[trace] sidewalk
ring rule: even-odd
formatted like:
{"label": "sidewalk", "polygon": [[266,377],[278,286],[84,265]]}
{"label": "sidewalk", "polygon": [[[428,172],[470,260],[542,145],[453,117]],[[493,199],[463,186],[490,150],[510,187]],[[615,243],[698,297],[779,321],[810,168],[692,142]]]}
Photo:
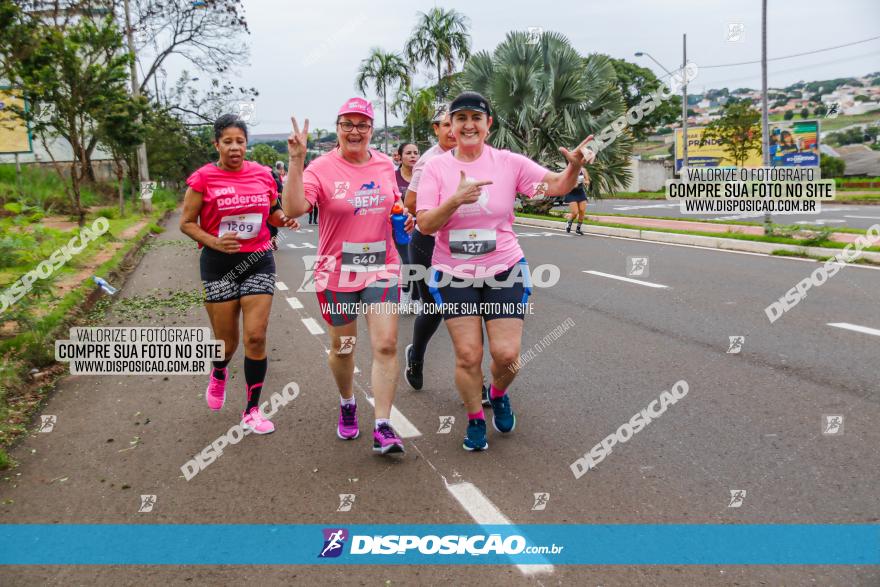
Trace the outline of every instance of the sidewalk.
{"label": "sidewalk", "polygon": [[[588,220],[606,223],[623,224],[647,228],[660,229],[671,229],[702,232],[723,233],[730,232],[754,235],[764,235],[763,226],[756,226],[733,224],[723,224],[695,221],[661,219],[646,217],[612,216],[587,214]],[[854,242],[860,235],[848,233],[835,233],[829,235],[829,240],[846,243]]]}

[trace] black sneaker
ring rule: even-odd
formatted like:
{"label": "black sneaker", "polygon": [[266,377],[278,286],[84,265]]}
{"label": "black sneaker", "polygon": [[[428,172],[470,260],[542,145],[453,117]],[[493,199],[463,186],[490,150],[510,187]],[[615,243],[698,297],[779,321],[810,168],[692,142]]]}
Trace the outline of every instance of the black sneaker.
{"label": "black sneaker", "polygon": [[583,231],[582,230],[581,224],[578,224],[577,228],[576,229],[576,233],[579,235],[584,235]]}
{"label": "black sneaker", "polygon": [[481,402],[484,407],[488,407],[491,406],[490,393],[489,386],[484,383],[482,387],[482,400]]}
{"label": "black sneaker", "polygon": [[567,224],[566,232],[569,233],[571,232],[572,225],[572,221],[569,221]]}
{"label": "black sneaker", "polygon": [[423,361],[414,361],[410,359],[411,350],[413,345],[409,344],[405,350],[406,367],[405,370],[405,379],[412,389],[417,390],[421,390],[423,386]]}
{"label": "black sneaker", "polygon": [[481,451],[488,449],[488,443],[486,439],[486,422],[482,419],[469,419],[465,438],[462,447],[468,451]]}

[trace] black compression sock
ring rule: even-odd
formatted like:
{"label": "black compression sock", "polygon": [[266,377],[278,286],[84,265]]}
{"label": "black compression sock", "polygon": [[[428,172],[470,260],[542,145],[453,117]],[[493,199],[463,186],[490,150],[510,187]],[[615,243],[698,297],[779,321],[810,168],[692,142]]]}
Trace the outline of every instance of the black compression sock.
{"label": "black compression sock", "polygon": [[244,366],[247,394],[247,399],[246,412],[252,408],[259,405],[260,396],[267,369],[268,363],[267,357],[260,359],[252,359],[246,356],[244,360]]}
{"label": "black compression sock", "polygon": [[225,380],[225,374],[223,371],[229,363],[229,359],[222,361],[213,361],[213,367],[214,371],[213,376],[217,379],[221,380]]}

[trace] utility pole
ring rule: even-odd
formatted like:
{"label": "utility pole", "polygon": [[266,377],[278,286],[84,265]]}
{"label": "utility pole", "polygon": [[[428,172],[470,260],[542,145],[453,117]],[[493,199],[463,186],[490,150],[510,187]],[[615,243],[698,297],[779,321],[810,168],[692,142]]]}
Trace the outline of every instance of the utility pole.
{"label": "utility pole", "polygon": [[683,53],[682,70],[683,74],[682,97],[682,130],[683,150],[682,173],[688,165],[688,124],[687,120],[688,116],[687,91],[687,71],[686,67],[687,63],[686,50],[686,32],[683,36]]}
{"label": "utility pole", "polygon": [[[136,56],[130,19],[129,0],[123,0],[124,7],[127,38],[129,50],[131,57],[130,67],[131,71],[131,77],[132,95],[136,100],[140,95],[140,91],[137,79],[136,62]],[[144,182],[149,182],[149,175],[147,153],[145,143],[140,143],[137,148],[137,155],[139,178],[142,186]],[[152,212],[152,199],[142,199],[144,210],[146,212]],[[141,193],[140,186],[135,193]],[[139,116],[138,123],[141,120]]]}
{"label": "utility pole", "polygon": [[[767,0],[762,0],[762,54],[761,58],[762,76],[762,156],[763,166],[770,167],[769,130],[768,95],[767,78]],[[772,232],[772,219],[771,214],[768,210],[764,216],[764,234],[769,236]]]}

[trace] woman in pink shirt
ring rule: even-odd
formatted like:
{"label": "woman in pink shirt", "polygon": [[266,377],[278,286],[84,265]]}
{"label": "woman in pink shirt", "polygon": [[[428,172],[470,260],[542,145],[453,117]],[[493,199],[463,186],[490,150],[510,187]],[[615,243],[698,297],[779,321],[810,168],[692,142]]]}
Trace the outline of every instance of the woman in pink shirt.
{"label": "woman in pink shirt", "polygon": [[201,249],[200,270],[206,297],[206,306],[215,338],[225,341],[224,361],[215,361],[205,398],[211,410],[221,410],[225,400],[225,388],[228,375],[227,366],[239,342],[239,319],[243,315],[245,356],[244,361],[247,401],[241,425],[258,434],[272,433],[275,427],[260,411],[259,400],[268,365],[265,344],[268,321],[275,285],[275,266],[267,221],[276,227],[299,228],[298,222],[284,214],[277,202],[277,188],[269,168],[244,159],[247,146],[247,126],[234,114],[220,116],[214,125],[214,142],[220,161],[204,165],[188,178],[180,224],[181,231],[197,242]]}
{"label": "woman in pink shirt", "polygon": [[531,288],[528,268],[513,228],[515,200],[518,192],[527,195],[564,195],[572,189],[583,165],[592,161],[592,153],[583,147],[593,138],[588,136],[573,152],[559,148],[568,163],[563,172],[553,173],[522,155],[491,147],[485,142],[493,121],[488,101],[478,93],[464,91],[449,104],[457,147],[426,162],[417,193],[417,223],[422,234],[436,234],[431,292],[440,307],[452,339],[456,358],[455,381],[468,413],[468,426],[463,448],[470,451],[487,449],[485,418],[481,403],[483,339],[482,324],[485,320],[491,357],[490,401],[493,411],[493,426],[501,433],[511,432],[517,423],[506,391],[518,371],[524,313]]}
{"label": "woman in pink shirt", "polygon": [[282,203],[287,214],[296,218],[317,204],[321,211],[318,258],[314,271],[315,286],[322,314],[329,327],[332,346],[328,362],[340,393],[340,412],[337,425],[337,437],[347,440],[357,438],[359,434],[355,397],[353,392],[354,358],[358,314],[365,314],[373,357],[371,378],[376,420],[373,435],[373,450],[382,454],[404,452],[402,441],[391,425],[390,416],[398,376],[397,341],[400,260],[392,237],[391,208],[400,197],[393,163],[389,157],[369,147],[374,119],[372,104],[363,98],[351,98],[339,110],[337,116],[338,148],[314,160],[303,170],[308,130],[308,119],[300,132],[296,118],[292,119],[294,131],[288,139],[289,173],[283,192]]}

